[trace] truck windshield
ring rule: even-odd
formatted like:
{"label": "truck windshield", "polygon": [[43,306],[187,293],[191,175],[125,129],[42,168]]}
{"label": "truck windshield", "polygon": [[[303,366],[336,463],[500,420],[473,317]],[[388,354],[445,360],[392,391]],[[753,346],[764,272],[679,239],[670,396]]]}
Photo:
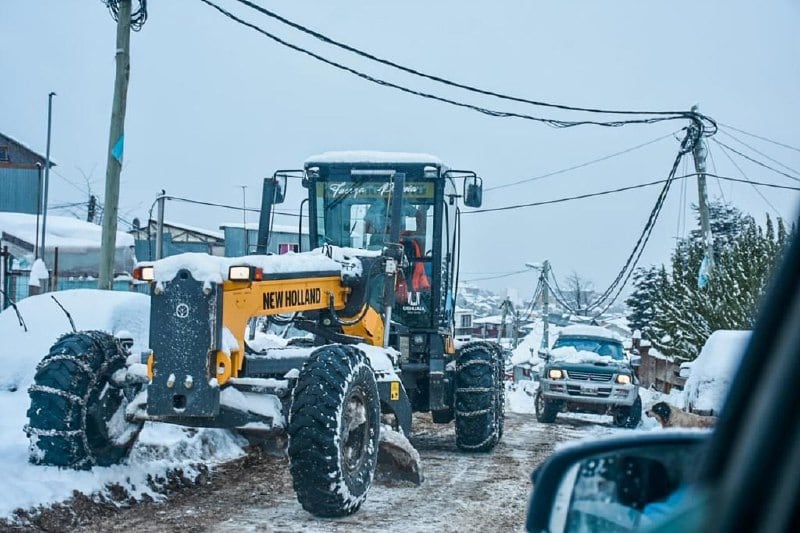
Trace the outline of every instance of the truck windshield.
{"label": "truck windshield", "polygon": [[[317,181],[315,195],[317,219],[318,242],[332,244],[338,246],[380,250],[388,237],[390,227],[389,202],[392,185],[388,180],[376,179],[373,175],[345,180]],[[431,240],[434,192],[434,182],[406,182],[405,186],[400,227],[402,237],[417,239],[422,251]]]}
{"label": "truck windshield", "polygon": [[572,347],[579,351],[587,351],[596,353],[599,355],[608,356],[615,360],[624,360],[623,346],[620,343],[608,340],[591,338],[567,337],[559,337],[554,344],[552,348],[568,347]]}

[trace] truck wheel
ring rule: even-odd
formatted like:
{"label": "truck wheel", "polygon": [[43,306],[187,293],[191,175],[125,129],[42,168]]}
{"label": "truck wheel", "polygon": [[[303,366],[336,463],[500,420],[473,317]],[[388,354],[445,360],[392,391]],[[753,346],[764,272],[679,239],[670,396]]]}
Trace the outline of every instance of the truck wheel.
{"label": "truck wheel", "polygon": [[456,445],[463,451],[482,452],[491,451],[499,441],[502,435],[504,420],[504,396],[500,350],[491,343],[483,342],[473,342],[462,347],[457,357],[455,381],[455,419]]}
{"label": "truck wheel", "polygon": [[293,395],[288,425],[290,470],[297,498],[305,510],[320,517],[341,517],[354,513],[364,501],[375,471],[380,433],[380,400],[374,373],[364,353],[352,346],[340,345],[326,345],[314,351],[300,373]]}
{"label": "truck wheel", "polygon": [[27,413],[30,423],[24,428],[30,439],[29,458],[31,463],[80,469],[117,464],[127,457],[143,423],[130,423],[125,420],[125,409],[128,403],[126,391],[111,384],[111,376],[125,366],[126,352],[112,335],[97,331],[86,331],[62,336],[38,365],[33,384],[28,390],[31,402]]}
{"label": "truck wheel", "polygon": [[551,423],[555,421],[558,413],[558,408],[555,403],[544,398],[544,397],[540,389],[536,394],[534,404],[535,402],[535,410],[537,421],[543,423]]}
{"label": "truck wheel", "polygon": [[619,408],[613,415],[614,426],[628,428],[635,428],[640,424],[642,413],[642,404],[641,399],[638,395],[632,406]]}

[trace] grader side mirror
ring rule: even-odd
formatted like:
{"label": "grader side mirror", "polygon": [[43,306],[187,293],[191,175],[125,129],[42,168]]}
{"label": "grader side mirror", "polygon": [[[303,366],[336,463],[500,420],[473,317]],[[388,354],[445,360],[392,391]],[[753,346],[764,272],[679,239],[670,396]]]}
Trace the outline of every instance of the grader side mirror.
{"label": "grader side mirror", "polygon": [[465,177],[464,186],[464,202],[466,206],[477,208],[482,205],[482,178],[475,176]]}

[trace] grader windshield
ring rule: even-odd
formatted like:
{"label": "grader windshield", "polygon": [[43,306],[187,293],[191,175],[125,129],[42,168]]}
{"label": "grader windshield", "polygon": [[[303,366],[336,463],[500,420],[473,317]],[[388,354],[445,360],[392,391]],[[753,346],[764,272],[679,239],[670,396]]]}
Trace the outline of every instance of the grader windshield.
{"label": "grader windshield", "polygon": [[[350,180],[317,181],[315,194],[317,221],[317,231],[320,242],[345,247],[375,250],[381,250],[390,234],[389,202],[392,185],[388,179],[376,180],[374,176],[355,176]],[[413,238],[424,255],[426,245],[429,250],[432,242],[435,186],[434,182],[412,182],[405,183],[400,226],[401,236],[406,239]]]}

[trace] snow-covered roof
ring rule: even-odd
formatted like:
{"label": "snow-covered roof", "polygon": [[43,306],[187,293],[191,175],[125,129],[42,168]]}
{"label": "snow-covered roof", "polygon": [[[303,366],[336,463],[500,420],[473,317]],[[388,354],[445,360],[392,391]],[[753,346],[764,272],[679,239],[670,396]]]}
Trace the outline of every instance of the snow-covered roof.
{"label": "snow-covered roof", "polygon": [[502,324],[502,316],[497,315],[490,316],[481,318],[473,319],[473,324]]}
{"label": "snow-covered roof", "polygon": [[[69,217],[49,215],[47,218],[46,235],[45,243],[48,248],[57,247],[61,249],[80,248],[99,248],[101,245],[102,227],[92,223]],[[32,214],[0,212],[0,231],[32,244],[36,242],[37,215]],[[116,239],[116,247],[134,247],[134,239],[130,234],[118,231]],[[40,227],[42,221],[40,217]]]}
{"label": "snow-covered roof", "polygon": [[563,328],[559,335],[562,336],[589,337],[599,338],[617,341],[622,341],[621,337],[616,333],[608,329],[599,326],[583,325],[571,325]]}
{"label": "snow-covered roof", "polygon": [[164,225],[192,232],[217,238],[221,239],[224,238],[224,233],[217,231],[198,227],[176,222],[168,221],[164,220]]}
{"label": "snow-covered roof", "polygon": [[442,161],[437,157],[429,154],[423,153],[391,152],[373,151],[330,151],[324,153],[312,156],[306,160],[305,164],[322,163],[328,164],[337,163],[343,163],[347,164],[360,163],[416,163],[436,165],[443,165]]}

